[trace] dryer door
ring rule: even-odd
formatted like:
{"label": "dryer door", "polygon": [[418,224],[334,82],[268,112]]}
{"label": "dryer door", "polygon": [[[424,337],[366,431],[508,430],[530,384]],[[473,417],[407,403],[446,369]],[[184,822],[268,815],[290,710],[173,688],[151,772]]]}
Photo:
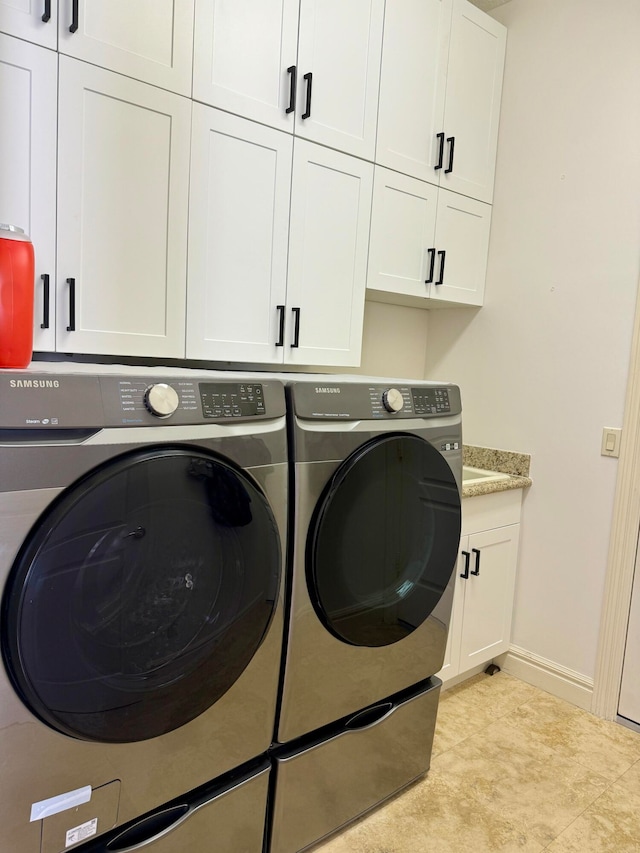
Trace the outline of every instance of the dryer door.
{"label": "dryer door", "polygon": [[179,727],[209,708],[240,676],[264,638],[277,603],[282,555],[276,522],[265,496],[247,475],[226,460],[195,448],[164,446],[127,453],[94,470],[66,490],[37,522],[12,569],[3,602],[2,639],[5,662],[18,693],[34,713],[55,729],[78,738],[104,742],[129,742],[151,738]]}
{"label": "dryer door", "polygon": [[431,614],[444,592],[456,561],[461,528],[461,507],[459,491],[452,471],[443,456],[428,442],[412,434],[393,434],[376,439],[360,448],[341,465],[329,482],[319,502],[308,536],[306,565],[308,587],[316,612],[327,629],[340,639],[353,645],[374,647],[391,644],[410,634]]}

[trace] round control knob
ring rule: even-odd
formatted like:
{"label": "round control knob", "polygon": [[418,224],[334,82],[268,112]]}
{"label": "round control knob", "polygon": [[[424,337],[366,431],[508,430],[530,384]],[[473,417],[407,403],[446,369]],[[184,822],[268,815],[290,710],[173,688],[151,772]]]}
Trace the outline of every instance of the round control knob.
{"label": "round control knob", "polygon": [[404,403],[402,394],[397,388],[389,388],[382,394],[382,402],[386,410],[392,413],[396,413],[402,410]]}
{"label": "round control knob", "polygon": [[179,398],[177,392],[170,385],[163,383],[158,383],[151,386],[145,391],[144,398],[144,403],[148,410],[155,416],[165,418],[170,416],[177,410],[179,403]]}

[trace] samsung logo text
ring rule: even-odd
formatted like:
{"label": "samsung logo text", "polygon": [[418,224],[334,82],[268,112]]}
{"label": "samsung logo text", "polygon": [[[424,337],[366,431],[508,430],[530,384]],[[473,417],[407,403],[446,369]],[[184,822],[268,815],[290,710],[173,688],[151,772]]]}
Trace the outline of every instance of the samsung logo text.
{"label": "samsung logo text", "polygon": [[10,388],[58,388],[60,384],[58,380],[30,379],[19,379],[17,380],[13,379],[9,381]]}
{"label": "samsung logo text", "polygon": [[315,387],[315,393],[320,394],[337,394],[341,393],[341,389],[337,387]]}

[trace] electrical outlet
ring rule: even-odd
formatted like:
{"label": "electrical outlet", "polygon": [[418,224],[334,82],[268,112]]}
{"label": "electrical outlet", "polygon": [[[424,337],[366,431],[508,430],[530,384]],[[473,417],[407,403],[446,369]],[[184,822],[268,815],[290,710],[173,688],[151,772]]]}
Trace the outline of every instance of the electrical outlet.
{"label": "electrical outlet", "polygon": [[620,428],[613,428],[605,427],[603,430],[601,448],[601,456],[619,457],[620,452],[621,430]]}

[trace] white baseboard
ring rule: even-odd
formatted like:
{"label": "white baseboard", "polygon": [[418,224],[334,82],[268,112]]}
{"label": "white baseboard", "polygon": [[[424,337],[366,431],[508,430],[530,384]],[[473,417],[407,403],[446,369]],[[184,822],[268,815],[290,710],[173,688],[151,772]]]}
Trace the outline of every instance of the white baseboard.
{"label": "white baseboard", "polygon": [[593,691],[593,680],[575,671],[569,669],[553,661],[543,658],[516,646],[512,646],[508,652],[494,659],[495,663],[505,672],[572,704],[587,711],[591,711]]}

